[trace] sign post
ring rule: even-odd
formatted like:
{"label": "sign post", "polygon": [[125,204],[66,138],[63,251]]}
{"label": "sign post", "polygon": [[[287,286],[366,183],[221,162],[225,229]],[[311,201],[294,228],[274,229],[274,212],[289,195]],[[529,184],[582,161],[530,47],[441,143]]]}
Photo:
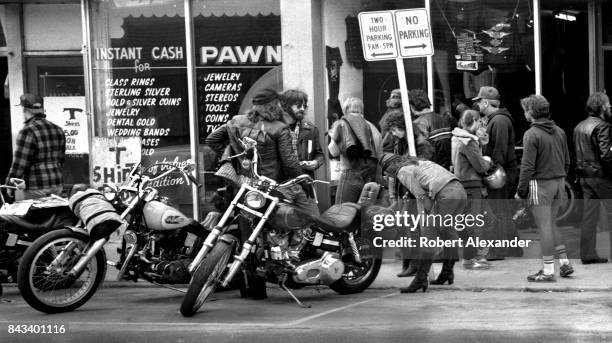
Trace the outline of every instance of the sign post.
{"label": "sign post", "polygon": [[408,92],[403,62],[404,58],[424,57],[433,55],[433,44],[427,8],[386,11],[362,12],[358,14],[362,41],[364,57],[366,61],[395,60],[396,64],[406,126],[406,134],[409,145],[409,156],[416,156],[415,141],[410,109]]}

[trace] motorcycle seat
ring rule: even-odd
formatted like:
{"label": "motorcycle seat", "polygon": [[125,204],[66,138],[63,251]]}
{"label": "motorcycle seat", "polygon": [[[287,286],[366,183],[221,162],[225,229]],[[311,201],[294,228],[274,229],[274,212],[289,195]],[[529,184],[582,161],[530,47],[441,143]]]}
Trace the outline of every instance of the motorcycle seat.
{"label": "motorcycle seat", "polygon": [[347,231],[360,211],[361,205],[354,203],[343,203],[341,204],[337,204],[332,206],[318,217],[313,217],[316,223],[324,230],[337,233],[341,233]]}
{"label": "motorcycle seat", "polygon": [[25,218],[20,216],[12,215],[0,215],[0,221],[4,221],[8,223],[12,224],[20,228],[32,231],[39,231],[48,230],[74,224],[74,220],[61,216],[57,214],[53,214],[47,219],[39,223],[35,222],[32,222]]}

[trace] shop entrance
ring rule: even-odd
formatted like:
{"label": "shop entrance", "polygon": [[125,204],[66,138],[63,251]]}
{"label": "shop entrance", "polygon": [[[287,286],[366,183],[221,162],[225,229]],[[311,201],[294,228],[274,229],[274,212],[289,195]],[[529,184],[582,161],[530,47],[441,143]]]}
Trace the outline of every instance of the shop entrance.
{"label": "shop entrance", "polygon": [[542,92],[551,104],[552,119],[566,132],[571,155],[573,155],[573,148],[572,135],[574,127],[585,118],[584,106],[589,95],[589,50],[588,11],[586,3],[573,2],[570,6],[562,2],[552,1],[543,1],[541,10],[542,64]]}

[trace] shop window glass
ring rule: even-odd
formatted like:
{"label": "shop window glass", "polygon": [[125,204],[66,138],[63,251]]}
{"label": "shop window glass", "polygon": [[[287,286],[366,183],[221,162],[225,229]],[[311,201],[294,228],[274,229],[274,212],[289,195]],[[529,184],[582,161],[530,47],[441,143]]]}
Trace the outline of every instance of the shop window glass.
{"label": "shop window glass", "polygon": [[535,92],[535,75],[533,39],[533,3],[529,0],[469,1],[455,1],[431,0],[430,4],[435,51],[433,59],[434,67],[435,110],[441,113],[446,112],[458,116],[456,109],[458,104],[463,103],[470,107],[473,103],[471,99],[477,95],[481,86],[495,86],[501,94],[502,106],[508,108],[518,126],[526,125],[519,103],[520,99]]}
{"label": "shop window glass", "polygon": [[[140,161],[144,167],[158,162],[180,163],[190,158],[189,121],[186,58],[184,2],[180,0],[146,1],[128,0],[116,0],[108,1],[95,0],[89,1],[93,81],[94,135],[92,143],[93,163],[93,185],[99,185],[105,182],[122,182],[131,166]],[[192,214],[192,190],[180,174],[176,173],[152,185],[186,214]]]}
{"label": "shop window glass", "polygon": [[89,125],[85,110],[85,91],[83,69],[83,59],[79,56],[53,56],[51,57],[29,57],[25,60],[27,75],[27,91],[38,94],[43,97],[46,116],[51,121],[63,128],[66,136],[66,157],[63,170],[64,184],[68,186],[73,184],[89,182]]}
{"label": "shop window glass", "polygon": [[601,14],[602,22],[602,40],[604,44],[612,44],[612,3],[607,1],[603,1],[601,7],[602,5],[602,16]]}
{"label": "shop window glass", "polygon": [[192,4],[196,61],[197,98],[199,125],[199,141],[204,159],[205,175],[204,200],[201,205],[202,215],[213,209],[210,199],[216,194],[216,189],[223,186],[221,180],[213,174],[217,168],[217,156],[205,143],[206,137],[231,119],[234,115],[246,113],[251,107],[254,92],[267,87],[282,91],[280,0],[243,1],[239,0],[214,1],[206,0],[194,0]]}

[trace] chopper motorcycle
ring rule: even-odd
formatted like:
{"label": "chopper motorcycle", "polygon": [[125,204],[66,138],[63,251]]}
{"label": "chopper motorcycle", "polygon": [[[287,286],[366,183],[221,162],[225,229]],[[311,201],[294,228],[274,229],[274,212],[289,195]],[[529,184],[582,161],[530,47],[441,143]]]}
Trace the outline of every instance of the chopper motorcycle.
{"label": "chopper motorcycle", "polygon": [[[368,236],[361,228],[361,204],[347,203],[334,205],[320,216],[314,216],[294,208],[283,195],[282,190],[304,183],[308,185],[321,181],[314,180],[307,175],[302,175],[281,184],[257,173],[258,159],[257,142],[247,136],[240,140],[245,152],[229,158],[239,158],[242,166],[249,170],[250,177],[243,176],[233,182],[240,186],[232,201],[211,231],[190,266],[192,277],[188,290],[181,304],[180,311],[186,317],[196,313],[219,286],[226,287],[237,275],[242,276],[247,288],[244,295],[265,299],[265,282],[276,283],[294,299],[300,306],[305,307],[289,289],[312,285],[325,285],[341,294],[359,293],[369,287],[378,274],[381,264],[381,259]],[[249,230],[244,230],[245,223]]]}
{"label": "chopper motorcycle", "polygon": [[[206,235],[207,231],[200,223],[187,217],[169,205],[151,185],[174,172],[179,172],[191,182],[200,186],[191,174],[194,162],[188,161],[182,166],[166,163],[157,163],[146,169],[137,164],[132,170],[124,186],[105,185],[104,196],[120,214],[121,225],[102,234],[86,231],[83,225],[72,226],[43,235],[27,249],[20,263],[18,273],[18,286],[24,299],[34,309],[47,313],[55,313],[71,311],[85,304],[93,295],[105,277],[107,261],[103,247],[108,241],[111,233],[118,230],[123,238],[119,262],[107,262],[119,269],[117,280],[136,280],[141,278],[154,284],[174,289],[166,284],[189,283],[190,277],[187,268],[196,250],[196,246]],[[146,175],[153,167],[167,170],[154,178]]]}
{"label": "chopper motorcycle", "polygon": [[[47,232],[77,223],[78,219],[69,209],[67,200],[57,196],[46,197],[33,200],[19,201],[10,204],[2,191],[6,189],[16,190],[18,187],[7,185],[0,185],[0,198],[2,205],[0,212],[0,296],[2,292],[2,283],[16,282],[19,260],[33,241]],[[17,179],[12,179],[18,184],[24,181]]]}

